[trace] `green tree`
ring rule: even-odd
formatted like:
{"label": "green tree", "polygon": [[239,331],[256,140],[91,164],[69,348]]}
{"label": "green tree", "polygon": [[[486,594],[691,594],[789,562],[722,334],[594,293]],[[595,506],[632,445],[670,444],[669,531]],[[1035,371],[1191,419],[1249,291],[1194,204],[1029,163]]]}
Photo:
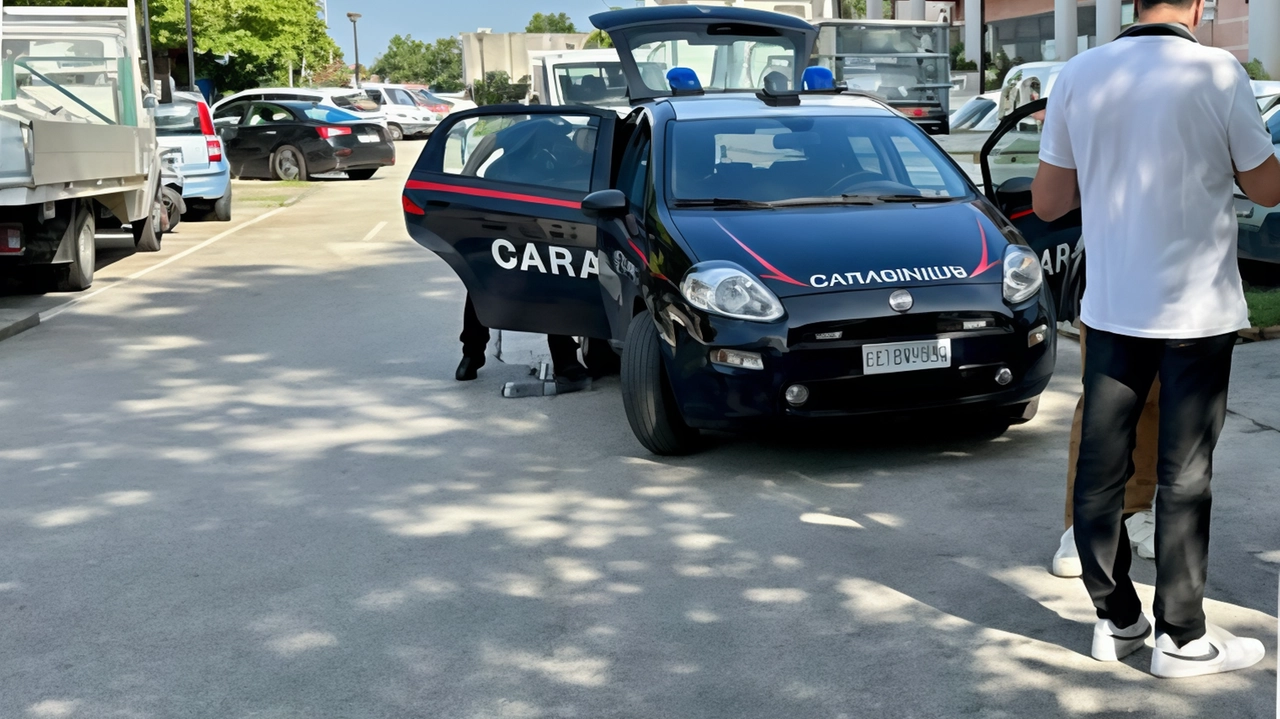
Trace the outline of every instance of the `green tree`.
{"label": "green tree", "polygon": [[[842,0],[843,13],[844,17],[858,19],[867,17],[867,4],[868,0]],[[893,0],[882,0],[883,11],[882,18],[894,18]]]}
{"label": "green tree", "polygon": [[530,33],[577,33],[576,28],[566,13],[561,12],[557,14],[551,14],[535,13],[525,28],[525,32]]}
{"label": "green tree", "polygon": [[606,33],[598,29],[594,29],[590,34],[584,44],[584,49],[591,49],[610,48],[614,47],[611,37]]}
{"label": "green tree", "polygon": [[426,84],[447,93],[463,89],[460,44],[456,38],[441,38],[432,43],[415,40],[409,35],[396,35],[391,40],[387,50],[378,57],[370,70],[388,82]]}
{"label": "green tree", "polygon": [[472,93],[473,100],[479,105],[490,105],[517,102],[527,95],[529,86],[527,82],[512,83],[508,74],[504,71],[490,71],[485,74],[485,79],[474,83]]}

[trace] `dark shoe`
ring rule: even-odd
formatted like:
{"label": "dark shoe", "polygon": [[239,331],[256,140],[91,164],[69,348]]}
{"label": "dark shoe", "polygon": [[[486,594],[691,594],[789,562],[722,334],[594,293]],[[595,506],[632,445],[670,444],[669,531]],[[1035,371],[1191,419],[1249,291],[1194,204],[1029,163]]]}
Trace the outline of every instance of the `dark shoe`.
{"label": "dark shoe", "polygon": [[575,361],[573,364],[557,369],[555,374],[556,394],[565,394],[584,390],[589,388],[591,384],[591,376],[587,369]]}
{"label": "dark shoe", "polygon": [[458,366],[455,375],[456,381],[468,381],[476,379],[478,370],[485,365],[485,359],[483,355],[480,356],[464,356]]}

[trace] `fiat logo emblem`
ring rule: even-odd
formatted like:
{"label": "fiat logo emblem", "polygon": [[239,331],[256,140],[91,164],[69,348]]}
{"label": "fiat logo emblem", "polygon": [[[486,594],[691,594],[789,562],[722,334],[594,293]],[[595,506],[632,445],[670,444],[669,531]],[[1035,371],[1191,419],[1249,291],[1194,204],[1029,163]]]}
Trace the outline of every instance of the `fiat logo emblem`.
{"label": "fiat logo emblem", "polygon": [[905,290],[896,290],[889,296],[889,304],[892,309],[898,312],[905,312],[911,309],[914,303],[913,297],[909,291]]}

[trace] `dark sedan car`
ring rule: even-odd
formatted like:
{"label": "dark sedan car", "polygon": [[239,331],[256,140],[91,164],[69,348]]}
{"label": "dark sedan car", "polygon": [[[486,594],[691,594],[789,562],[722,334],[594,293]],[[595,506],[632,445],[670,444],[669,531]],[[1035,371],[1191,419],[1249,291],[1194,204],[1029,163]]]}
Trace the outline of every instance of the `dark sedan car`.
{"label": "dark sedan car", "polygon": [[338,109],[307,102],[287,101],[247,101],[231,103],[215,111],[214,122],[223,140],[233,176],[306,181],[310,175],[344,171],[350,179],[368,180],[379,168],[395,164],[395,147],[387,130],[374,123],[362,122],[357,116]]}
{"label": "dark sedan car", "polygon": [[[607,339],[622,355],[622,394],[629,424],[641,444],[657,454],[683,453],[695,448],[699,431],[902,411],[959,411],[1005,425],[1031,418],[1055,366],[1054,308],[1039,255],[922,130],[879,100],[840,94],[826,70],[791,63],[792,76],[765,80],[749,62],[735,67],[732,59],[757,54],[808,59],[814,36],[810,25],[786,16],[736,9],[675,6],[616,11],[591,18],[614,39],[636,108],[624,121],[611,111],[585,107],[487,107],[451,116],[436,131],[405,186],[404,207],[410,236],[441,255],[464,280],[480,319],[490,327]],[[635,57],[671,37],[693,38],[707,67],[671,68],[664,88],[640,73]]]}

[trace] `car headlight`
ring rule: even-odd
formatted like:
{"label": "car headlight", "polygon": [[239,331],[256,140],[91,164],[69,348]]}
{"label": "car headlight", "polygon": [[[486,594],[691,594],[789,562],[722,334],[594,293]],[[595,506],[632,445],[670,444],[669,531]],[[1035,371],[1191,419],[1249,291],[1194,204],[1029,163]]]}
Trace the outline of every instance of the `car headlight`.
{"label": "car headlight", "polygon": [[1038,258],[1030,248],[1019,245],[1010,245],[1006,248],[1003,260],[1003,293],[1005,300],[1011,304],[1018,304],[1035,295],[1040,289],[1043,283],[1043,271]]}
{"label": "car headlight", "polygon": [[689,303],[704,311],[736,319],[767,322],[781,318],[785,313],[780,301],[761,281],[744,270],[726,263],[708,263],[697,265],[690,269],[681,283],[681,292]]}

